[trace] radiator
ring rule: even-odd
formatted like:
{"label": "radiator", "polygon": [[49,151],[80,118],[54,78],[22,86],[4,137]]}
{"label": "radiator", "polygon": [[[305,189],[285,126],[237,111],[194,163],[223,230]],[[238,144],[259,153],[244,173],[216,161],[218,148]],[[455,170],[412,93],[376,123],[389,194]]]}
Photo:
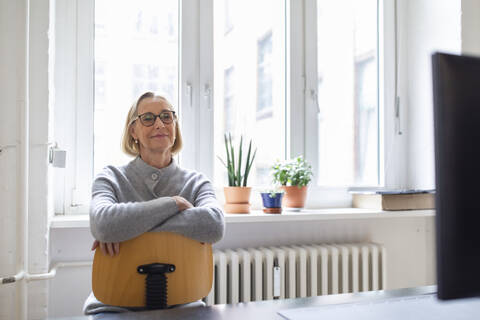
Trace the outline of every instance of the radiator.
{"label": "radiator", "polygon": [[386,251],[382,245],[371,243],[358,243],[354,244],[332,244],[271,247],[214,251],[214,274],[212,288],[209,294],[204,300],[208,305],[291,298],[375,290],[381,290],[386,288]]}

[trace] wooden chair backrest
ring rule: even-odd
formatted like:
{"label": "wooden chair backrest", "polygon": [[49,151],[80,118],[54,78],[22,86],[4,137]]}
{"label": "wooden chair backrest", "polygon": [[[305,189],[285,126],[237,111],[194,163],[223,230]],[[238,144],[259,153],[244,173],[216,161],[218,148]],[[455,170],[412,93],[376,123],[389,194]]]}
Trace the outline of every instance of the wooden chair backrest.
{"label": "wooden chair backrest", "polygon": [[211,244],[199,242],[175,233],[165,232],[148,232],[136,238],[120,243],[120,254],[113,256],[104,255],[98,247],[95,252],[92,271],[92,287],[95,297],[104,304],[126,307],[146,307],[145,288],[146,275],[137,273],[137,266],[153,263],[163,263],[174,264],[176,268],[174,272],[166,274],[168,281],[168,305],[182,304],[195,301],[207,296],[211,289],[213,277],[213,260]]}

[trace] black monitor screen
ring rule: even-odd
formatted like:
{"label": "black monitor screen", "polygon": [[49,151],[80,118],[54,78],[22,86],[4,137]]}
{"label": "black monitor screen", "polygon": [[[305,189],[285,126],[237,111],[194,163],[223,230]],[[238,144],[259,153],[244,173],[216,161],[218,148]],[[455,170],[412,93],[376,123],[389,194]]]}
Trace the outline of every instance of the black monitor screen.
{"label": "black monitor screen", "polygon": [[438,299],[453,299],[480,295],[480,58],[435,53],[432,57],[434,112],[436,197],[436,236]]}

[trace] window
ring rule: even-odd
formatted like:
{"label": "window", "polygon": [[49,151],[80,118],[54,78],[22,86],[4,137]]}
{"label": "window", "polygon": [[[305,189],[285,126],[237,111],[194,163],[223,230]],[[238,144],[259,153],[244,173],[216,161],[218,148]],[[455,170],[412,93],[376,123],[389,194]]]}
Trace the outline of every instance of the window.
{"label": "window", "polygon": [[226,34],[232,30],[233,28],[233,10],[234,10],[233,6],[237,3],[240,3],[237,1],[238,2],[234,2],[234,0],[225,0],[224,5],[224,13],[225,29],[224,33]]}
{"label": "window", "polygon": [[366,184],[374,185],[378,178],[378,157],[377,153],[378,137],[378,117],[376,76],[376,61],[373,51],[365,56],[357,57],[355,64],[355,108],[354,112],[355,124],[355,130],[354,134],[355,138],[355,153],[354,151],[355,159],[354,180],[358,184]]}
{"label": "window", "polygon": [[[255,1],[255,10],[239,1],[225,0],[214,2],[214,24],[222,25],[226,18],[224,15],[229,12],[229,20],[235,21],[235,27],[227,33],[214,31],[214,52],[215,94],[214,137],[215,141],[214,152],[216,156],[225,157],[224,134],[231,133],[237,149],[242,134],[244,141],[244,149],[251,138],[253,146],[258,149],[248,182],[250,186],[268,186],[271,181],[269,170],[275,160],[285,158],[286,147],[285,114],[286,109],[285,90],[285,75],[286,71],[285,56],[285,3],[275,0],[263,0]],[[227,181],[224,168],[221,162],[214,157],[214,183],[220,187],[226,185]],[[226,10],[229,6],[235,10]]]}
{"label": "window", "polygon": [[346,6],[343,2],[328,0],[317,0],[317,36],[318,100],[319,113],[317,122],[318,152],[317,162],[318,173],[316,177],[318,185],[339,186],[375,186],[379,184],[379,155],[378,151],[379,141],[378,93],[377,43],[378,37],[377,0],[353,2]]}
{"label": "window", "polygon": [[257,118],[259,118],[271,115],[272,110],[272,82],[273,84],[271,65],[272,61],[272,35],[269,31],[268,34],[258,41],[257,75]]}
{"label": "window", "polygon": [[107,63],[99,59],[95,64],[95,102],[98,110],[105,108],[106,102],[106,95],[107,97],[106,88],[106,73]]}
{"label": "window", "polygon": [[55,207],[56,213],[87,213],[91,183],[95,174],[107,165],[122,165],[131,160],[120,151],[121,136],[127,112],[135,98],[145,91],[154,91],[166,96],[178,111],[185,147],[178,157],[181,166],[204,172],[219,189],[227,183],[225,168],[216,156],[225,157],[224,134],[230,132],[237,147],[241,135],[246,143],[251,139],[258,152],[248,182],[250,186],[261,188],[271,185],[270,168],[275,161],[303,154],[314,167],[314,179],[310,189],[319,197],[309,197],[309,206],[337,206],[350,204],[347,187],[383,185],[385,181],[385,161],[383,155],[387,139],[393,142],[388,126],[394,121],[385,121],[393,112],[390,85],[393,81],[394,59],[384,53],[387,45],[391,49],[394,36],[390,21],[394,6],[392,0],[370,0],[346,3],[333,0],[280,1],[276,0],[226,0],[212,1],[212,6],[201,6],[199,1],[154,1],[148,0],[121,2],[110,0],[67,0],[56,3],[55,66],[55,102],[60,107],[55,109],[55,139],[59,146],[67,150],[67,170],[55,174],[56,197]]}
{"label": "window", "polygon": [[[113,5],[112,0],[95,0],[95,24],[103,27],[95,27],[95,92],[105,91],[104,96],[95,94],[94,111],[94,174],[98,173],[104,167],[110,164],[119,165],[127,163],[130,158],[123,154],[120,148],[121,136],[127,113],[133,101],[143,93],[149,91],[157,92],[165,96],[176,106],[178,105],[178,30],[178,22],[171,17],[178,17],[178,2],[173,0],[169,1],[155,2],[145,0],[134,2],[115,2],[115,14],[111,14],[111,10],[102,10]],[[105,28],[111,31],[107,33],[101,31]],[[104,67],[106,60],[109,64],[109,68]]]}
{"label": "window", "polygon": [[235,132],[235,124],[234,119],[235,115],[234,102],[234,86],[233,82],[234,72],[234,67],[230,67],[225,70],[224,81],[224,124],[225,132]]}

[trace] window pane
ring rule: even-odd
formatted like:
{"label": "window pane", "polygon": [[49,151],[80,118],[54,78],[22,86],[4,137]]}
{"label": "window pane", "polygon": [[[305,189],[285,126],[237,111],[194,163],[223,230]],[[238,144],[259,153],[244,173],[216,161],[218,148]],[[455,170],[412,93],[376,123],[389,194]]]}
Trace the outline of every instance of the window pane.
{"label": "window pane", "polygon": [[377,0],[353,1],[317,0],[318,32],[317,50],[318,54],[318,99],[320,111],[318,121],[319,171],[317,183],[321,185],[378,185],[378,123],[377,38]]}
{"label": "window pane", "polygon": [[146,91],[153,91],[165,96],[176,108],[178,97],[178,0],[155,1],[151,0],[125,1],[95,0],[95,105],[94,150],[94,169],[96,173],[109,164],[121,165],[126,163],[130,159],[120,150],[122,133],[128,111],[135,99]]}
{"label": "window pane", "polygon": [[[240,135],[244,135],[244,157],[246,154],[249,140],[253,139],[253,145],[258,148],[254,164],[249,174],[248,185],[269,185],[271,181],[269,170],[276,159],[284,159],[285,155],[285,2],[276,0],[226,0],[222,1],[214,1],[214,35],[215,127],[214,131],[215,143],[215,154],[225,160],[224,133],[231,132],[236,151],[238,147]],[[217,186],[225,186],[228,182],[225,167],[216,158],[214,178]]]}

